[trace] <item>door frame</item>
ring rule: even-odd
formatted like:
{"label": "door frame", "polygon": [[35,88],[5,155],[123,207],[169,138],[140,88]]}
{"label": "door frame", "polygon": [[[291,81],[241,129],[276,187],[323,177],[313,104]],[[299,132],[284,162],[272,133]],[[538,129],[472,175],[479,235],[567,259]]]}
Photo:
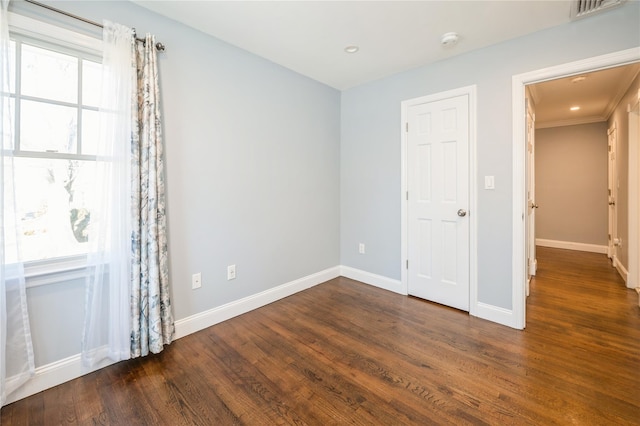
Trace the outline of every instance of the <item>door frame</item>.
{"label": "door frame", "polygon": [[411,106],[462,96],[468,96],[469,108],[469,205],[468,213],[469,229],[469,314],[477,316],[477,215],[477,181],[476,172],[477,108],[476,85],[472,85],[407,100],[401,102],[401,189],[400,193],[401,205],[401,283],[404,294],[408,294],[408,272],[407,268],[408,256],[408,202],[407,198],[408,184],[408,134],[407,130],[408,120],[408,111]]}
{"label": "door frame", "polygon": [[595,71],[640,61],[640,47],[608,54],[516,75],[512,76],[512,117],[513,123],[512,180],[513,199],[512,214],[512,314],[513,323],[512,328],[523,329],[526,324],[526,310],[525,291],[527,275],[526,266],[526,250],[527,238],[525,230],[525,223],[527,202],[526,197],[525,161],[526,145],[525,85],[528,85],[587,72]]}
{"label": "door frame", "polygon": [[[526,138],[525,142],[527,145],[526,155],[527,157],[526,161],[527,203],[528,208],[525,226],[528,240],[527,249],[527,281],[525,293],[528,297],[530,293],[530,281],[532,277],[536,275],[537,266],[536,249],[536,242],[535,226],[537,203],[536,204],[535,181],[535,109],[530,96],[525,99],[526,105]],[[529,120],[531,120],[531,129],[529,126]]]}
{"label": "door frame", "polygon": [[[629,184],[629,226],[628,224],[629,233],[627,245],[629,258],[627,282],[627,288],[633,288],[640,287],[640,88],[635,99],[628,109],[629,129],[629,161],[628,166],[629,176],[628,180]],[[639,295],[639,306],[640,304],[640,293]]]}
{"label": "door frame", "polygon": [[[608,147],[607,160],[607,188],[611,191],[608,195],[608,202],[613,204],[608,204],[608,230],[607,255],[611,261],[614,268],[617,264],[617,257],[618,251],[615,241],[618,237],[617,203],[619,197],[618,190],[617,141],[617,124],[615,121],[612,126],[607,129],[607,143]],[[613,140],[610,136],[614,135]]]}

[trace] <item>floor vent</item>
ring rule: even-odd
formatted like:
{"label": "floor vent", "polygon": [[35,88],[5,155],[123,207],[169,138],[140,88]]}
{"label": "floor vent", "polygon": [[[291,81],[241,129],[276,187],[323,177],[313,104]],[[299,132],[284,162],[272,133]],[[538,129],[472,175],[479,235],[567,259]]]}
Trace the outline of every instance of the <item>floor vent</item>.
{"label": "floor vent", "polygon": [[622,5],[626,0],[574,0],[571,10],[571,19],[577,19],[592,15],[592,14],[603,11],[610,8]]}

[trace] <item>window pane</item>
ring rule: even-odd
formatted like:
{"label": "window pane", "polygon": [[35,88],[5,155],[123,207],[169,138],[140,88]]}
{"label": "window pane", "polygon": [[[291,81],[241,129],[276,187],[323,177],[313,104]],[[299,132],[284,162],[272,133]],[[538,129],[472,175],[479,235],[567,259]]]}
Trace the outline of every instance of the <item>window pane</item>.
{"label": "window pane", "polygon": [[82,104],[88,106],[99,106],[101,86],[101,77],[102,68],[101,64],[95,62],[83,60],[82,91]]}
{"label": "window pane", "polygon": [[22,44],[22,61],[21,86],[22,94],[60,101],[69,102],[78,102],[78,58],[24,44]]}
{"label": "window pane", "polygon": [[67,256],[86,253],[90,217],[92,185],[95,171],[95,162],[64,160],[21,158],[14,158],[16,174],[16,194],[18,209],[18,219],[21,224],[22,239],[21,244],[22,260],[27,261]]}
{"label": "window pane", "polygon": [[82,136],[81,153],[85,155],[97,155],[97,143],[99,136],[99,111],[83,110],[82,125]]}
{"label": "window pane", "polygon": [[22,100],[21,104],[20,143],[20,150],[47,152],[76,153],[77,145],[77,109],[68,107],[33,101]]}
{"label": "window pane", "polygon": [[[14,41],[10,41],[9,48],[10,67],[9,70],[9,89],[10,93],[15,94],[15,68],[16,48],[16,44]],[[6,90],[6,87],[1,90]]]}
{"label": "window pane", "polygon": [[3,96],[2,99],[3,104],[2,107],[4,111],[8,111],[8,114],[4,114],[3,118],[2,133],[3,131],[2,140],[2,144],[4,145],[4,149],[12,150],[14,146],[15,141],[14,140],[15,128],[14,130],[15,116],[15,99],[11,98],[7,96]]}

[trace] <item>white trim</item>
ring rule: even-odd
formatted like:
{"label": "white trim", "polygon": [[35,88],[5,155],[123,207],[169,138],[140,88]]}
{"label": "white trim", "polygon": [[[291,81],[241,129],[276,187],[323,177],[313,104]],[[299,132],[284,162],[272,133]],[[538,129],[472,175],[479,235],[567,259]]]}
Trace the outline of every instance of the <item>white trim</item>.
{"label": "white trim", "polygon": [[94,367],[90,369],[83,367],[80,353],[67,358],[36,368],[34,377],[32,378],[14,392],[8,395],[5,405],[27,397],[82,376],[115,363],[114,361],[108,359],[104,360]]}
{"label": "white trim", "polygon": [[536,245],[538,246],[556,248],[570,250],[607,254],[608,248],[606,245],[600,245],[566,241],[544,239],[536,238]]}
{"label": "white trim", "polygon": [[77,279],[84,279],[87,275],[87,254],[82,255],[28,262],[24,263],[25,283],[27,289],[44,285],[55,284]]}
{"label": "white trim", "polygon": [[264,291],[229,303],[182,319],[175,321],[175,340],[180,338],[261,307],[309,288],[340,276],[340,267],[336,266],[325,270],[290,282]]}
{"label": "white trim", "polygon": [[586,117],[574,119],[569,119],[539,123],[536,123],[535,129],[544,129],[549,128],[562,127],[585,124],[598,123],[607,121],[606,117],[598,116],[594,117]]}
{"label": "white trim", "polygon": [[628,272],[627,287],[632,288],[636,288],[640,283],[640,175],[640,88],[637,97],[628,108],[628,121],[629,125],[628,146],[628,234],[627,240],[628,254]]}
{"label": "white trim", "polygon": [[346,266],[340,266],[340,275],[344,277],[383,289],[403,295],[407,295],[406,290],[401,281],[350,267]]}
{"label": "white trim", "polygon": [[470,87],[469,96],[469,163],[470,185],[469,200],[471,213],[469,215],[470,226],[469,253],[470,294],[469,315],[482,317],[479,309],[478,292],[477,255],[478,251],[477,244],[478,217],[477,196],[477,95],[477,90],[475,85]]}
{"label": "white trim", "polygon": [[400,194],[401,216],[401,257],[400,261],[401,279],[401,285],[403,289],[403,294],[408,294],[408,236],[408,178],[407,174],[408,166],[407,154],[408,150],[408,100],[401,103],[401,123],[400,127],[401,137],[401,189]]}
{"label": "white trim", "polygon": [[[618,160],[617,156],[618,148],[617,123],[614,121],[610,128],[608,128],[607,133],[608,154],[607,161],[607,187],[612,191],[608,196],[608,201],[619,202],[618,181]],[[616,239],[619,239],[618,230],[618,211],[617,204],[609,205],[607,210],[608,214],[608,234],[610,237],[607,248],[607,256],[613,259],[618,253],[618,247],[615,243]]]}
{"label": "white trim", "polygon": [[520,329],[525,327],[526,319],[525,286],[527,280],[525,250],[526,239],[524,221],[526,206],[525,169],[524,165],[525,153],[525,114],[524,109],[525,85],[554,79],[585,72],[598,70],[640,61],[640,46],[622,51],[561,65],[512,76],[512,107],[513,131],[512,168],[513,172],[512,181],[513,200],[512,213],[512,301],[513,313],[511,326]]}
{"label": "white trim", "polygon": [[8,20],[10,32],[14,32],[26,36],[40,39],[44,37],[48,41],[74,49],[83,51],[87,53],[101,55],[102,49],[102,39],[89,36],[54,25],[15,13],[8,12]]}
{"label": "white trim", "polygon": [[80,279],[86,279],[87,273],[86,265],[85,265],[76,269],[72,269],[36,275],[29,276],[27,271],[25,271],[25,285],[27,289],[47,285],[62,283]]}
{"label": "white trim", "polygon": [[629,276],[628,272],[620,261],[619,258],[614,256],[612,263],[620,275],[627,285],[628,288],[635,288],[630,286],[629,285],[628,276]]}
{"label": "white trim", "polygon": [[407,220],[408,208],[406,194],[408,189],[407,176],[408,171],[407,162],[408,142],[406,128],[408,120],[408,109],[412,106],[460,96],[468,95],[469,109],[469,218],[469,311],[470,315],[480,316],[478,307],[477,258],[477,171],[477,85],[471,85],[443,92],[407,100],[401,102],[401,223],[401,278],[402,294],[408,294],[408,278],[406,264],[408,257],[408,227]]}

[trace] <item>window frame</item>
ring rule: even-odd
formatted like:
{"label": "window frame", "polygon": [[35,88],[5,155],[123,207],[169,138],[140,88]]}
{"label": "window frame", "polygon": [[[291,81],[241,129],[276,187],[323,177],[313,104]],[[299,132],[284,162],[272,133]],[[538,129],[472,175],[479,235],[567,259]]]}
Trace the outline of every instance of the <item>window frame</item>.
{"label": "window frame", "polygon": [[[10,35],[11,39],[17,39],[30,45],[71,55],[94,62],[101,62],[102,56],[102,40],[55,25],[11,12],[9,12],[8,17]],[[27,288],[59,283],[86,277],[87,259],[87,254],[76,255],[29,261],[24,262],[25,279]],[[78,160],[96,160],[95,155],[80,154],[81,147],[80,136],[75,153],[42,152],[34,151],[18,151],[14,153],[14,157],[23,158],[42,158]],[[21,99],[31,99],[31,97],[20,96],[18,87],[15,87],[16,93],[11,95],[17,103]],[[80,109],[98,110],[98,108],[87,108],[81,104],[74,105]],[[82,79],[78,78],[78,89],[81,94],[82,86]],[[16,132],[19,132],[19,123],[15,123]],[[18,78],[16,74],[16,86],[18,85]]]}

